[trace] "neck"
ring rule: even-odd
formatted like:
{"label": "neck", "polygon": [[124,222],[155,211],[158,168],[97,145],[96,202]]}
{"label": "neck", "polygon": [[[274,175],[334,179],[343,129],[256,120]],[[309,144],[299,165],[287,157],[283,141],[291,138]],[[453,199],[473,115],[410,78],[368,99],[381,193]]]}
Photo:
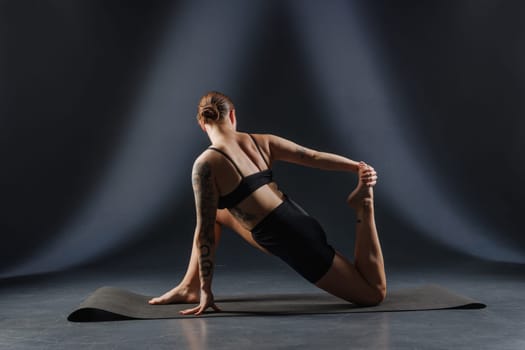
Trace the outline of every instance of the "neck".
{"label": "neck", "polygon": [[226,125],[214,124],[207,124],[206,127],[207,134],[209,138],[212,143],[216,143],[223,139],[230,138],[235,132],[236,131],[230,128]]}

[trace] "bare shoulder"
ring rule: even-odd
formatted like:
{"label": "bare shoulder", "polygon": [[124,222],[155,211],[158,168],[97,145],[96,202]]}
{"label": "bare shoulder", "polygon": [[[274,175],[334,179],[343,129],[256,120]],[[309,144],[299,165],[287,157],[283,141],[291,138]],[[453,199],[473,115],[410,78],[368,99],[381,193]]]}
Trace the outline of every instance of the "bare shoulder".
{"label": "bare shoulder", "polygon": [[274,135],[268,134],[254,133],[250,133],[250,135],[254,137],[257,142],[258,143],[262,145],[268,143],[269,139]]}
{"label": "bare shoulder", "polygon": [[277,136],[272,134],[266,133],[264,134],[251,134],[254,138],[257,143],[257,144],[268,157],[270,161],[270,163],[274,160],[273,151],[275,147],[274,145],[279,142],[280,137]]}
{"label": "bare shoulder", "polygon": [[279,145],[287,141],[287,140],[279,136],[272,134],[267,133],[265,134],[251,134],[255,139],[259,145],[260,146],[268,150],[269,151],[271,151],[272,147],[278,146]]}
{"label": "bare shoulder", "polygon": [[204,171],[211,173],[212,169],[217,166],[218,159],[218,155],[211,151],[207,150],[204,150],[195,160],[193,166],[193,173],[197,172],[201,173]]}

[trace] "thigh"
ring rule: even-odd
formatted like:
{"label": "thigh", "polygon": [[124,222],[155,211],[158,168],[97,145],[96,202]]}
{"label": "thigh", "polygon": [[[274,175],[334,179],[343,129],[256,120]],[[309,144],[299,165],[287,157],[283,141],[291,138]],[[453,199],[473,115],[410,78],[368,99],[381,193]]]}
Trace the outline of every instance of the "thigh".
{"label": "thigh", "polygon": [[380,303],[382,299],[377,289],[370,286],[353,264],[346,259],[342,254],[336,251],[332,265],[328,271],[315,285],[329,293],[345,300],[360,305],[376,305]]}
{"label": "thigh", "polygon": [[221,224],[231,229],[238,234],[251,245],[267,254],[271,254],[266,249],[258,244],[253,238],[252,233],[241,225],[230,212],[226,209],[222,209],[217,211],[216,221]]}

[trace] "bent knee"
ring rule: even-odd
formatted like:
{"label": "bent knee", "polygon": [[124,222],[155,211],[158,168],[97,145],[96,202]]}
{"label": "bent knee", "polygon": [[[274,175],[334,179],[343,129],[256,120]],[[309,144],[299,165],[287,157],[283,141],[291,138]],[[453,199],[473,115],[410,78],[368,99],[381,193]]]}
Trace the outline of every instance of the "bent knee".
{"label": "bent knee", "polygon": [[229,212],[225,209],[218,209],[217,211],[216,218],[216,222],[222,225],[229,226],[231,225],[231,217]]}
{"label": "bent knee", "polygon": [[376,306],[382,303],[386,297],[387,291],[386,292],[386,287],[379,287],[375,288],[363,298],[357,302],[355,303],[361,306]]}

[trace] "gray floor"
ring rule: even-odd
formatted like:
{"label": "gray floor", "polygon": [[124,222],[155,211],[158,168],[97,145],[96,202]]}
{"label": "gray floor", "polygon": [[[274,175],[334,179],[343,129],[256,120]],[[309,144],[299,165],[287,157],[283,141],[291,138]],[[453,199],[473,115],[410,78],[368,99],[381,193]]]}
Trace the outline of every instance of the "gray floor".
{"label": "gray floor", "polygon": [[[479,310],[451,310],[381,313],[287,316],[257,316],[224,318],[129,321],[90,323],[71,323],[66,320],[68,313],[96,288],[106,285],[121,287],[145,294],[157,294],[167,289],[180,277],[181,271],[174,271],[170,273],[144,270],[124,271],[91,268],[73,272],[0,281],[0,349],[230,349],[480,349],[525,349],[525,268],[517,266],[486,264],[462,265],[451,268],[389,271],[389,289],[434,283],[486,303],[489,307]],[[215,276],[214,289],[216,295],[255,293],[311,292],[317,290],[287,269],[275,269],[268,271],[235,272],[220,266]]]}

